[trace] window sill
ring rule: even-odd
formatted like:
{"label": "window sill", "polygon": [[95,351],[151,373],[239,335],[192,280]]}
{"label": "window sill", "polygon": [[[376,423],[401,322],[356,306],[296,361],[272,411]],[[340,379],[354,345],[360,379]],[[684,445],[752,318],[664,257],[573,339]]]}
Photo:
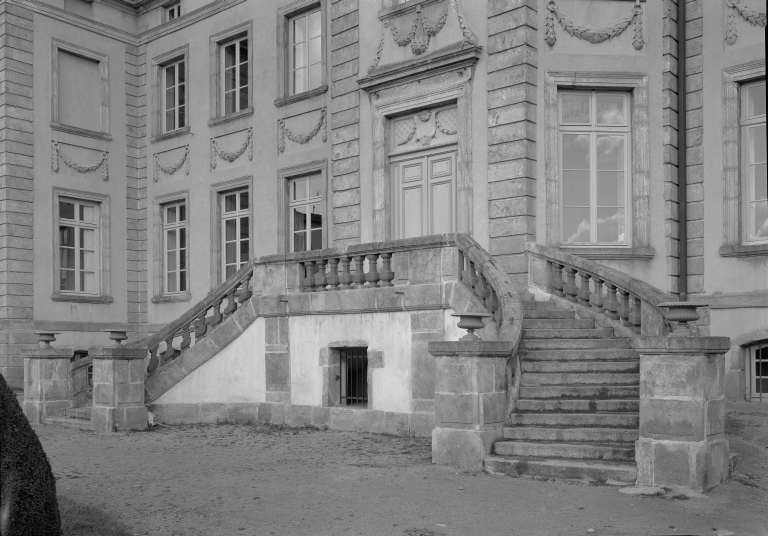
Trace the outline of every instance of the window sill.
{"label": "window sill", "polygon": [[215,118],[208,121],[208,126],[211,127],[239,119],[245,117],[253,115],[255,109],[251,106],[243,110],[236,112],[220,117]]}
{"label": "window sill", "polygon": [[152,297],[151,302],[154,303],[168,303],[187,302],[191,300],[191,296],[192,295],[188,294],[178,295],[157,295]]}
{"label": "window sill", "polygon": [[597,247],[566,247],[560,246],[559,248],[562,252],[592,260],[651,260],[655,255],[655,248],[619,248]]}
{"label": "window sill", "polygon": [[326,93],[328,89],[328,85],[326,84],[314,89],[290,96],[276,99],[274,103],[276,107],[282,107]]}
{"label": "window sill", "polygon": [[722,257],[743,257],[764,256],[768,256],[768,244],[755,244],[753,245],[739,245],[721,246],[719,252]]}
{"label": "window sill", "polygon": [[112,141],[112,136],[107,133],[86,129],[69,125],[67,125],[52,121],[50,124],[51,129],[57,131],[93,138],[108,141]]}
{"label": "window sill", "polygon": [[71,294],[53,293],[51,296],[51,300],[55,302],[67,302],[82,303],[105,304],[113,303],[114,299],[110,296],[103,296],[85,295]]}
{"label": "window sill", "polygon": [[182,136],[189,134],[191,130],[191,126],[187,126],[180,129],[154,136],[150,138],[150,143],[153,143]]}

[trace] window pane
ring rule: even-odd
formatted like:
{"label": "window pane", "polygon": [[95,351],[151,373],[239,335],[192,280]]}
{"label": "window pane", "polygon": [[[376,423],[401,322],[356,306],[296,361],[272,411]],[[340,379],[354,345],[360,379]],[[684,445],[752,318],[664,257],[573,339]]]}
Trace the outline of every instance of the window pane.
{"label": "window pane", "polygon": [[187,288],[186,275],[186,271],[181,271],[179,274],[179,291],[184,292],[185,292]]}
{"label": "window pane", "polygon": [[175,72],[176,66],[172,65],[167,67],[165,71],[166,76],[165,80],[165,87],[168,88],[175,86]]}
{"label": "window pane", "polygon": [[185,82],[185,63],[181,61],[178,65],[178,83],[181,84]]}
{"label": "window pane", "polygon": [[240,239],[249,239],[249,217],[241,217],[240,220]]}
{"label": "window pane", "polygon": [[180,106],[178,110],[178,128],[182,128],[184,127],[186,123],[185,118],[185,108],[184,106]]}
{"label": "window pane", "polygon": [[562,165],[564,170],[569,169],[575,169],[588,170],[590,166],[590,157],[589,153],[590,137],[588,134],[564,134],[562,137]]}
{"label": "window pane", "polygon": [[306,232],[300,232],[294,233],[294,238],[293,251],[296,252],[307,251],[306,242]]}
{"label": "window pane", "polygon": [[321,38],[314,38],[309,43],[309,65],[313,65],[319,63],[321,60]]}
{"label": "window pane", "polygon": [[597,201],[597,206],[614,207],[621,207],[625,206],[624,172],[607,172],[601,171],[597,173],[597,183],[596,187]]}
{"label": "window pane", "polygon": [[231,266],[226,266],[225,271],[225,278],[227,279],[236,273],[237,269],[234,265],[229,265]]}
{"label": "window pane", "polygon": [[625,241],[624,236],[624,209],[612,208],[597,208],[597,241],[601,243],[621,243]]}
{"label": "window pane", "polygon": [[292,188],[292,201],[298,201],[306,199],[306,185],[307,179],[296,179],[291,182]]}
{"label": "window pane", "polygon": [[80,221],[88,223],[95,223],[95,207],[88,205],[80,205]]}
{"label": "window pane", "polygon": [[321,64],[314,64],[309,69],[309,85],[307,89],[313,89],[318,87],[321,85],[322,75],[322,71]]}
{"label": "window pane", "polygon": [[60,248],[60,267],[63,269],[75,269],[75,250],[70,248]]}
{"label": "window pane", "polygon": [[242,110],[246,109],[248,106],[248,91],[247,87],[241,87],[239,91],[239,109]]}
{"label": "window pane", "polygon": [[626,124],[626,115],[624,107],[625,101],[624,95],[620,94],[604,94],[598,93],[596,96],[596,119],[598,124],[621,125]]}
{"label": "window pane", "polygon": [[766,164],[759,164],[751,167],[751,173],[754,178],[754,190],[753,192],[754,196],[752,200],[762,200],[768,198],[768,179],[766,175]]}
{"label": "window pane", "polygon": [[309,38],[318,38],[321,34],[321,13],[319,10],[314,12],[309,15]]}
{"label": "window pane", "polygon": [[760,202],[750,203],[750,206],[752,214],[752,222],[754,231],[753,234],[753,238],[768,238],[768,201],[762,201]]}
{"label": "window pane", "polygon": [[311,250],[318,250],[322,249],[322,229],[318,229],[311,231]]}
{"label": "window pane", "polygon": [[306,218],[305,212],[307,208],[303,206],[301,207],[293,207],[293,231],[303,231],[307,229]]}
{"label": "window pane", "polygon": [[173,110],[170,110],[166,112],[166,131],[176,130],[175,129],[175,115]]}
{"label": "window pane", "polygon": [[226,244],[225,253],[225,264],[232,264],[237,262],[236,254],[238,253],[236,248],[237,244],[235,242]]}
{"label": "window pane", "polygon": [[91,293],[95,293],[95,274],[92,272],[81,272],[80,279],[81,291]]}
{"label": "window pane", "polygon": [[239,46],[240,56],[239,61],[242,63],[246,63],[248,60],[248,43],[247,39],[243,39],[239,42]]}
{"label": "window pane", "polygon": [[224,111],[225,115],[232,113],[236,111],[235,106],[235,91],[230,91],[232,92],[225,93],[224,102],[224,107],[225,107]]}
{"label": "window pane", "polygon": [[166,258],[166,270],[169,272],[174,272],[177,268],[176,255],[176,251],[168,251]]}
{"label": "window pane", "polygon": [[298,70],[294,71],[294,83],[293,87],[294,89],[294,93],[299,93],[305,91],[305,73],[306,69],[303,68]]}
{"label": "window pane", "polygon": [[84,249],[91,250],[95,250],[95,231],[92,229],[80,229],[80,247]]}
{"label": "window pane", "polygon": [[563,206],[573,206],[590,207],[590,177],[588,171],[569,171],[563,171]]}
{"label": "window pane", "polygon": [[75,291],[75,274],[74,270],[60,270],[60,289],[66,291]]}
{"label": "window pane", "polygon": [[224,70],[224,88],[225,92],[233,90],[235,87],[235,77],[236,71],[234,67]]}
{"label": "window pane", "polygon": [[182,204],[178,206],[179,216],[179,218],[178,218],[180,222],[186,221],[186,204]]}
{"label": "window pane", "polygon": [[185,86],[184,84],[180,84],[177,89],[178,89],[178,104],[181,108],[186,102],[185,95]]}
{"label": "window pane", "polygon": [[181,228],[180,230],[179,228],[179,248],[184,250],[187,246],[186,245],[186,230],[185,228]]}
{"label": "window pane", "polygon": [[95,253],[92,251],[80,250],[80,270],[95,271]]}
{"label": "window pane", "polygon": [[232,43],[224,47],[224,68],[227,69],[234,66],[236,62],[236,57],[235,59],[236,51],[236,43]]}
{"label": "window pane", "polygon": [[182,249],[183,250],[179,250],[178,256],[179,264],[179,268],[182,270],[186,270],[187,266],[186,253],[186,251]]}
{"label": "window pane", "polygon": [[168,230],[166,238],[166,248],[168,251],[177,250],[176,234],[176,230]]}
{"label": "window pane", "polygon": [[768,150],[766,146],[768,142],[766,138],[766,125],[764,124],[749,129],[749,139],[751,147],[751,159],[749,163],[758,163],[767,162],[766,154]]}
{"label": "window pane", "polygon": [[566,124],[587,124],[591,122],[590,107],[591,94],[586,93],[582,94],[561,94],[561,123]]}
{"label": "window pane", "polygon": [[590,242],[590,208],[569,208],[567,207],[563,209],[563,233],[562,242],[568,243]]}
{"label": "window pane", "polygon": [[752,85],[747,87],[747,116],[752,117],[766,114],[766,87],[765,83]]}
{"label": "window pane", "polygon": [[294,43],[303,43],[306,39],[306,16],[302,16],[294,19]]}
{"label": "window pane", "polygon": [[322,227],[323,219],[323,212],[321,204],[315,204],[310,206],[310,221],[311,229],[316,229]]}
{"label": "window pane", "polygon": [[69,202],[65,201],[59,201],[59,217],[64,219],[68,219],[75,220],[75,207],[74,203]]}
{"label": "window pane", "polygon": [[322,175],[318,174],[310,177],[309,180],[309,197],[312,198],[318,197],[322,197],[323,194]]}
{"label": "window pane", "polygon": [[249,192],[245,191],[240,193],[240,210],[247,210],[249,207]]}
{"label": "window pane", "polygon": [[236,240],[236,228],[237,220],[235,219],[225,220],[225,240],[228,241]]}
{"label": "window pane", "polygon": [[248,83],[248,64],[247,63],[240,65],[239,74],[239,87],[244,88],[242,87],[247,87]]}
{"label": "window pane", "polygon": [[64,226],[59,226],[59,240],[60,246],[69,247],[75,247],[75,231],[74,227]]}
{"label": "window pane", "polygon": [[225,212],[231,212],[236,211],[236,194],[229,194],[225,196]]}
{"label": "window pane", "polygon": [[176,283],[177,282],[176,275],[175,273],[168,273],[167,278],[167,292],[171,293],[176,292],[177,292],[177,288]]}
{"label": "window pane", "polygon": [[249,240],[244,240],[240,242],[240,262],[243,263],[247,262],[249,257]]}
{"label": "window pane", "polygon": [[625,136],[605,135],[598,135],[596,140],[597,148],[597,170],[624,170],[625,166],[624,144]]}
{"label": "window pane", "polygon": [[167,208],[167,217],[166,221],[168,224],[175,223],[176,221],[176,206],[172,206]]}

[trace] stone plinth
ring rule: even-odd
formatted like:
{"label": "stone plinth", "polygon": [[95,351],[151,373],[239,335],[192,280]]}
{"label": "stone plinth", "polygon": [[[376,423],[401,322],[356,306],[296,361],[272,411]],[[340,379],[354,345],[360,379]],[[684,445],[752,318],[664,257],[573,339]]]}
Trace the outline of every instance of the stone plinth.
{"label": "stone plinth", "polygon": [[144,404],[144,374],[146,367],[144,359],[147,355],[146,348],[129,348],[116,345],[109,347],[98,347],[89,349],[89,354],[93,360],[93,404],[91,412],[91,422],[92,430],[102,432],[129,430],[143,430],[147,428],[147,409]]}
{"label": "stone plinth", "polygon": [[640,355],[640,437],[636,444],[636,456],[638,468],[638,486],[671,486],[688,488],[699,491],[715,487],[729,477],[729,449],[725,434],[725,353],[731,348],[728,337],[657,337],[641,339],[637,349]]}
{"label": "stone plinth", "polygon": [[70,361],[74,354],[73,349],[55,348],[47,345],[34,349],[26,349],[22,350],[24,362],[24,413],[30,422],[36,424],[42,423],[45,418],[62,416],[65,409],[71,407],[71,394]]}
{"label": "stone plinth", "polygon": [[429,351],[435,358],[436,389],[435,396],[435,428],[432,435],[432,463],[451,465],[466,470],[481,470],[484,458],[489,454],[494,442],[502,437],[507,405],[507,381],[506,377],[507,361],[513,350],[512,343],[500,341],[490,342],[479,340],[471,341],[441,341],[429,343]]}

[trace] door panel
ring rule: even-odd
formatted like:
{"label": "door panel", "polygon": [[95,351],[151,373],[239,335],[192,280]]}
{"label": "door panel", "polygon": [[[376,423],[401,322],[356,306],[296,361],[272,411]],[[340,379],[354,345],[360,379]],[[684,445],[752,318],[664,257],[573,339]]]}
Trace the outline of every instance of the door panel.
{"label": "door panel", "polygon": [[418,186],[403,190],[403,200],[402,204],[403,210],[402,226],[403,238],[409,238],[423,236],[422,231],[422,216],[423,212],[422,187]]}

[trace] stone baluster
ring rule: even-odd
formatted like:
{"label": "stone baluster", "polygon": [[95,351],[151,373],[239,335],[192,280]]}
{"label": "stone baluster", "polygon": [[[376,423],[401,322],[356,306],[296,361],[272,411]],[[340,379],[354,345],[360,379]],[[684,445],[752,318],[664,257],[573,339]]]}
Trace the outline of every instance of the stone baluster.
{"label": "stone baluster", "polygon": [[209,317],[208,322],[209,327],[214,327],[221,323],[222,319],[221,306],[223,302],[223,298],[219,298],[216,302],[212,307],[213,313],[211,317]]}
{"label": "stone baluster", "polygon": [[173,346],[173,341],[177,333],[174,333],[170,335],[165,339],[166,349],[162,352],[160,360],[160,367],[164,366],[167,363],[173,359],[176,355],[176,350]]}
{"label": "stone baluster", "polygon": [[468,265],[468,270],[466,276],[466,282],[474,292],[474,290],[478,282],[477,274],[474,263],[473,261],[469,260]]}
{"label": "stone baluster", "polygon": [[324,259],[320,259],[316,262],[317,270],[316,268],[315,279],[316,291],[327,291],[326,287],[327,283],[325,267],[326,262]]}
{"label": "stone baluster", "polygon": [[590,305],[590,298],[591,294],[590,289],[590,283],[591,275],[584,272],[580,272],[579,274],[581,278],[581,285],[578,291],[578,303],[587,307],[591,306]]}
{"label": "stone baluster", "polygon": [[603,309],[603,280],[599,278],[595,277],[593,279],[595,286],[594,300],[592,304],[593,309],[601,313]]}
{"label": "stone baluster", "polygon": [[252,297],[252,291],[250,287],[250,283],[253,275],[253,271],[249,272],[244,281],[242,287],[242,291],[238,302],[243,303]]}
{"label": "stone baluster", "polygon": [[629,300],[629,292],[620,289],[619,291],[621,295],[621,302],[619,314],[623,325],[628,326],[629,324],[629,307],[630,309]]}
{"label": "stone baluster", "polygon": [[475,289],[475,294],[485,303],[486,300],[490,293],[489,288],[487,281],[485,277],[482,273],[478,273],[478,283]]}
{"label": "stone baluster", "polygon": [[359,255],[354,257],[355,267],[355,272],[353,278],[352,288],[358,288],[363,287],[365,281],[364,264],[365,256]]}
{"label": "stone baluster", "polygon": [[352,281],[352,276],[350,272],[350,265],[352,258],[345,256],[341,257],[340,261],[342,268],[342,272],[339,278],[339,289],[350,289]]}
{"label": "stone baluster", "polygon": [[464,281],[464,275],[466,267],[465,266],[465,257],[463,252],[459,248],[457,257],[458,259],[458,281]]}
{"label": "stone baluster", "polygon": [[551,286],[553,294],[560,297],[564,297],[562,272],[564,267],[562,265],[555,263],[551,263],[552,270],[551,271]]}
{"label": "stone baluster", "polygon": [[182,331],[182,339],[179,346],[179,352],[183,351],[191,345],[191,336],[194,330],[190,324],[185,325]]}
{"label": "stone baluster", "polygon": [[330,272],[327,278],[327,282],[331,290],[336,290],[339,284],[338,266],[339,260],[338,258],[331,258],[328,262]]}
{"label": "stone baluster", "polygon": [[159,349],[159,343],[149,349],[150,359],[147,368],[147,372],[152,372],[159,367],[160,360],[160,356],[158,351]]}
{"label": "stone baluster", "polygon": [[208,326],[206,322],[206,316],[208,309],[203,309],[196,319],[195,334],[195,341],[197,342],[205,336],[207,331]]}
{"label": "stone baluster", "polygon": [[382,269],[380,273],[380,278],[379,287],[386,287],[393,286],[392,282],[395,277],[394,273],[391,269],[391,261],[392,253],[381,253],[380,257],[382,261]]}
{"label": "stone baluster", "polygon": [[632,326],[635,331],[639,333],[641,325],[641,299],[635,296],[631,296],[632,306],[629,316],[629,322]]}
{"label": "stone baluster", "polygon": [[494,318],[500,326],[501,320],[501,313],[498,296],[495,290],[490,286],[490,295],[488,299],[488,306],[489,310],[494,314]]}
{"label": "stone baluster", "polygon": [[238,285],[235,285],[229,292],[226,296],[227,301],[227,305],[222,313],[224,318],[228,317],[236,311],[237,307],[237,303],[235,299],[235,296]]}
{"label": "stone baluster", "polygon": [[377,287],[379,280],[378,265],[377,267],[379,255],[374,253],[366,256],[369,262],[369,269],[366,275],[366,280],[369,284],[370,287]]}
{"label": "stone baluster", "polygon": [[305,270],[306,276],[304,280],[304,286],[303,290],[307,292],[313,292],[315,285],[315,261],[305,261]]}
{"label": "stone baluster", "polygon": [[564,287],[565,299],[572,302],[576,302],[577,290],[575,279],[577,271],[575,269],[568,267],[565,268],[566,273],[567,281]]}
{"label": "stone baluster", "polygon": [[618,310],[618,304],[616,294],[616,287],[612,284],[607,282],[605,283],[607,290],[607,298],[608,298],[605,309],[605,314],[611,319],[616,320],[620,317],[617,312]]}

